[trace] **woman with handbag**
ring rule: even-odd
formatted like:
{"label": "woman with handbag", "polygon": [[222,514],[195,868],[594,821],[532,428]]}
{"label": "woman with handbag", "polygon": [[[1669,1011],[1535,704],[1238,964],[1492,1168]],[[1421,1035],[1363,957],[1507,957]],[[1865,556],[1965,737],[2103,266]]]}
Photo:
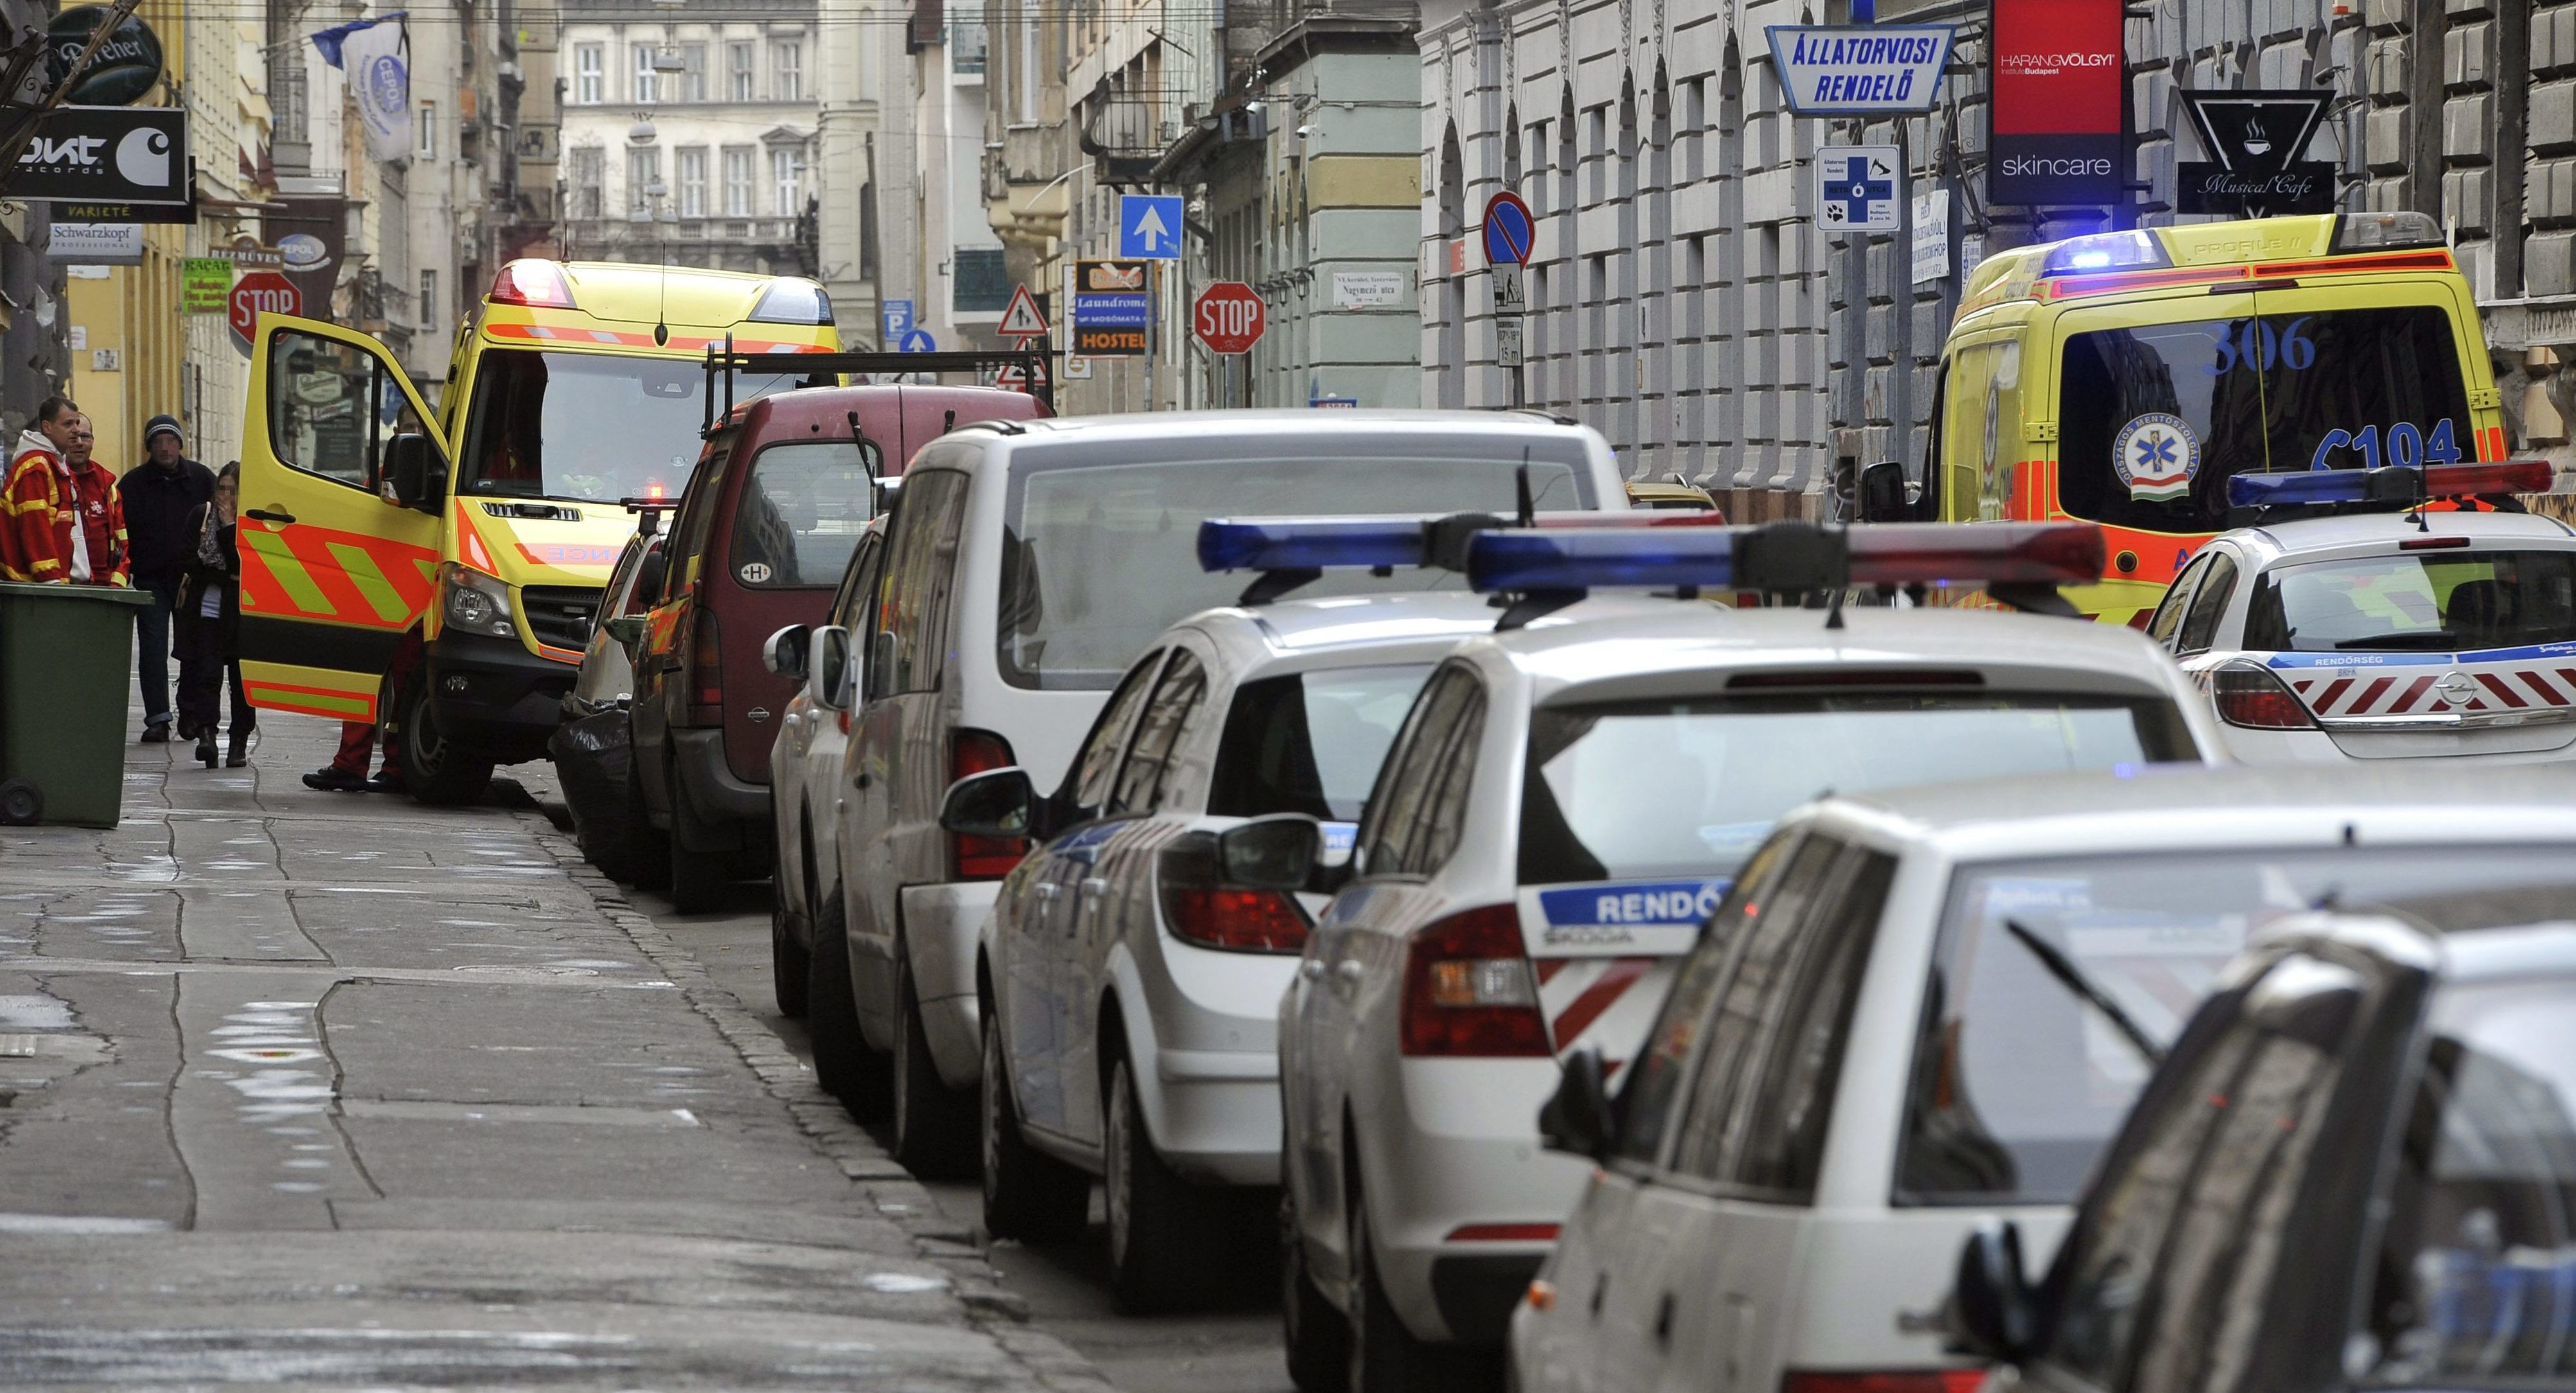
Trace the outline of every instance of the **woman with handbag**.
{"label": "woman with handbag", "polygon": [[210,769],[218,762],[215,738],[224,686],[229,679],[233,715],[226,767],[243,768],[257,717],[245,698],[237,646],[240,565],[237,540],[238,460],[219,470],[212,499],[194,510],[184,535],[194,539],[184,563],[178,603],[174,611],[174,651],[180,661],[179,700],[181,719],[197,734],[195,757]]}

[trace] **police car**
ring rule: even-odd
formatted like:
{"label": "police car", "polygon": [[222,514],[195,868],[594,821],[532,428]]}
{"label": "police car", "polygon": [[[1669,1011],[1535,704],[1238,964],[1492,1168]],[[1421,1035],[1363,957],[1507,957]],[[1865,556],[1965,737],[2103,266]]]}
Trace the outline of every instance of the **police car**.
{"label": "police car", "polygon": [[[2325,902],[2428,901],[2483,915],[2545,886],[2563,903],[2576,885],[2576,803],[2561,772],[2380,768],[2127,771],[1908,789],[1821,801],[1782,820],[1687,958],[1642,1051],[1615,1075],[1588,1051],[1569,1060],[1545,1124],[1552,1146],[1591,1175],[1512,1324],[1512,1374],[1519,1390],[1966,1393],[1980,1371],[1946,1352],[1938,1318],[1965,1240],[1984,1223],[2012,1220],[2035,1255],[2051,1251],[2096,1160],[2190,1015],[2257,931]],[[2249,1112],[2224,1148],[2164,1152],[2121,1201],[2174,1219],[2166,1243],[2123,1235],[2131,1262],[2107,1268],[2095,1338],[2116,1338],[2166,1264],[2218,1260],[2251,1269],[2288,1254],[2238,1240],[2290,1206],[2255,1165],[2291,1137],[2276,1104],[2295,1074],[2259,1071],[2226,1092]],[[2096,1369],[2066,1386],[2092,1389],[2345,1387],[2292,1377],[2145,1379]],[[2176,1352],[2195,1361],[2243,1344],[2243,1302],[2198,1306]],[[2214,1186],[2179,1216],[2155,1195],[2205,1161]],[[2353,1143],[2337,1151],[2349,1176],[2366,1176],[2375,1147]],[[2533,1047],[2566,1054],[2563,1015]]]}
{"label": "police car", "polygon": [[1205,611],[1166,630],[1120,680],[1055,792],[1042,797],[1017,766],[972,775],[952,786],[942,818],[950,832],[1040,841],[1004,882],[982,931],[977,975],[983,1038],[982,1141],[985,1226],[997,1237],[1056,1239],[1083,1231],[1092,1176],[1106,1180],[1110,1276],[1114,1298],[1127,1311],[1169,1310],[1205,1298],[1242,1250],[1218,1236],[1247,1219],[1255,1242],[1270,1225],[1280,1156],[1275,1014],[1323,897],[1233,885],[1217,854],[1218,834],[1251,818],[1292,812],[1318,819],[1342,851],[1384,752],[1430,668],[1463,637],[1491,629],[1495,613],[1480,596],[1453,591],[1256,604]]}
{"label": "police car", "polygon": [[2464,756],[2497,763],[2576,759],[2576,530],[2555,519],[2529,514],[2444,508],[2445,497],[2545,490],[2552,474],[2545,462],[2235,476],[2230,499],[2253,523],[2217,537],[2183,570],[2146,626],[2212,694],[2233,757],[2263,764]]}
{"label": "police car", "polygon": [[2568,1387],[2576,1341],[2576,1056],[2576,887],[2561,884],[2504,895],[2438,896],[2289,919],[2234,965],[2147,1088],[2105,1158],[2040,1286],[2025,1286],[2017,1229],[1987,1227],[1963,1251],[1948,1313],[1971,1349],[2015,1366],[2014,1385],[2040,1393],[2164,1386],[2207,1367],[2245,1371],[2239,1387]]}
{"label": "police car", "polygon": [[[1794,594],[1940,578],[1988,581],[1989,594],[2055,602],[2050,584],[2098,574],[2100,536],[2092,525],[1825,529],[1778,523],[1759,528],[1491,529],[1468,538],[1463,561],[1471,588],[1503,598],[1496,631],[1465,642],[1431,676],[1395,740],[1361,817],[1347,878],[1311,933],[1278,1018],[1284,1141],[1286,1325],[1292,1373],[1310,1390],[1350,1377],[1363,1390],[1432,1386],[1443,1371],[1489,1357],[1589,1167],[1539,1150],[1534,1115],[1558,1080],[1557,1056],[1589,1047],[1616,1064],[1632,1055],[1699,925],[1782,813],[1822,793],[1922,780],[2205,760],[2216,747],[2204,704],[2167,659],[2132,631],[1973,610],[1725,608],[1695,599],[1702,589]],[[1293,820],[1269,818],[1227,833],[1227,860],[1295,867]],[[1595,587],[1673,587],[1672,595],[1584,596]]]}

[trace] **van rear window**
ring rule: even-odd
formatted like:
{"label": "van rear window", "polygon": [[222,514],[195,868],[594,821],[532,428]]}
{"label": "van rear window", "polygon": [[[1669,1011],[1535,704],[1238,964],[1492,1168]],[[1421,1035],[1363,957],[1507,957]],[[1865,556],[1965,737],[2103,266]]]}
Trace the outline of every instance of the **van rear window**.
{"label": "van rear window", "polygon": [[[1015,687],[1108,691],[1158,632],[1192,612],[1233,603],[1254,576],[1201,572],[1195,552],[1198,526],[1209,517],[1513,511],[1516,472],[1527,462],[1537,508],[1574,509],[1598,507],[1579,445],[1563,437],[1540,437],[1529,448],[1491,436],[1474,439],[1334,435],[1301,442],[1284,426],[1270,435],[1234,434],[1152,442],[1159,459],[1138,460],[1136,443],[1029,447],[1015,454],[1007,508],[997,643],[1001,673]],[[1297,597],[1460,588],[1460,577],[1403,568],[1383,579],[1360,572],[1331,573],[1295,592]]]}
{"label": "van rear window", "polygon": [[823,440],[775,444],[758,452],[737,503],[728,565],[738,581],[756,589],[838,586],[873,514],[873,480],[882,460],[873,442]]}

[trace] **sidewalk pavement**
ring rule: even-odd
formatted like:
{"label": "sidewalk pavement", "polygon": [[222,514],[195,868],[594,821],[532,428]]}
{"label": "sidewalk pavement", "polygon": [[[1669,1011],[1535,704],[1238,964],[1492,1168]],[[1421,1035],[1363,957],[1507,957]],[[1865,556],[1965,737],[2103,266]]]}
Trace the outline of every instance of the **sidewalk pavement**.
{"label": "sidewalk pavement", "polygon": [[809,1069],[577,855],[506,771],[483,807],[436,810],[390,795],[313,793],[298,778],[330,757],[335,725],[267,712],[251,768],[204,770],[181,744],[129,747],[123,826],[0,831],[0,1384],[317,1383],[1099,1390],[1108,1387],[1069,1349],[1027,1327],[964,1230],[813,1085]]}

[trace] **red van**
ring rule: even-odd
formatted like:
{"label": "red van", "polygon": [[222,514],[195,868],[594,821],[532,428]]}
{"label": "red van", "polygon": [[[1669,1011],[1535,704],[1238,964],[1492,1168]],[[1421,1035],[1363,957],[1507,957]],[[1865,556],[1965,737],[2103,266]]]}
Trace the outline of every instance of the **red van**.
{"label": "red van", "polygon": [[1043,416],[1047,409],[1032,396],[998,388],[872,385],[791,389],[743,402],[709,433],[669,532],[661,591],[650,602],[637,652],[632,701],[633,783],[644,816],[634,824],[641,836],[667,831],[669,894],[684,912],[712,908],[731,880],[767,874],[772,830],[768,764],[778,718],[795,692],[792,681],[771,674],[762,662],[762,644],[782,626],[819,624],[877,505],[877,481],[894,478],[920,446],[962,424]]}

